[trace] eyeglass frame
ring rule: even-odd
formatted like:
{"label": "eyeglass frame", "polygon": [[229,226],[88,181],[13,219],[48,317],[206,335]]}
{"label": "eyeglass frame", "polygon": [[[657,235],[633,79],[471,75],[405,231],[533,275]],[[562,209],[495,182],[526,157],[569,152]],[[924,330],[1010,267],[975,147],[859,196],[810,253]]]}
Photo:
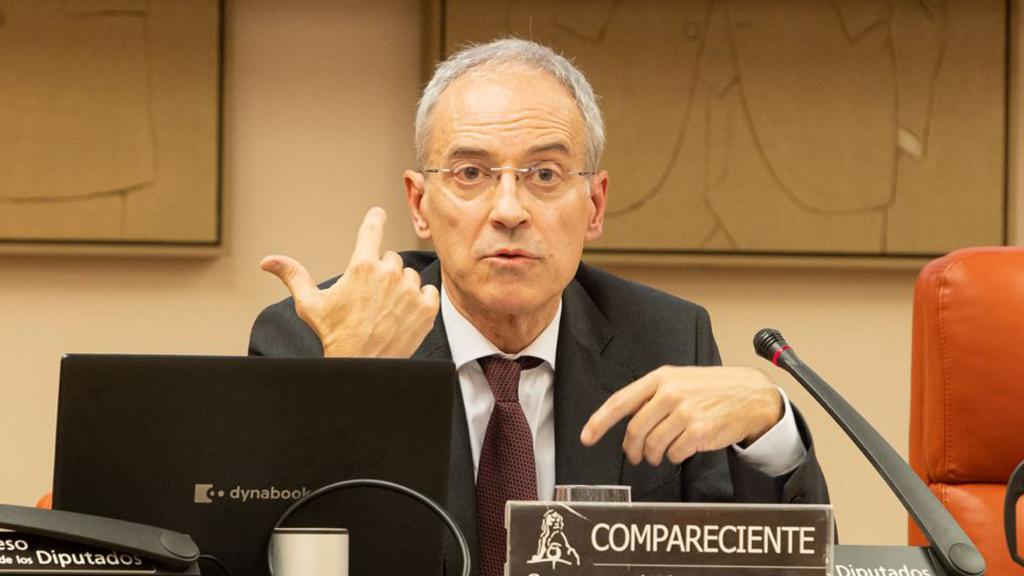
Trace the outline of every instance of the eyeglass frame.
{"label": "eyeglass frame", "polygon": [[[500,180],[500,175],[506,171],[511,170],[516,174],[516,181],[520,181],[520,175],[528,176],[535,173],[539,170],[538,166],[544,162],[539,162],[525,167],[508,166],[490,167],[482,165],[475,166],[478,168],[489,171],[493,175],[497,175],[498,177],[492,186],[495,188]],[[422,168],[420,172],[426,174],[439,174],[454,175],[456,168],[445,168],[436,167],[432,168]],[[597,174],[598,170],[579,170],[566,172],[566,176],[593,176]]]}

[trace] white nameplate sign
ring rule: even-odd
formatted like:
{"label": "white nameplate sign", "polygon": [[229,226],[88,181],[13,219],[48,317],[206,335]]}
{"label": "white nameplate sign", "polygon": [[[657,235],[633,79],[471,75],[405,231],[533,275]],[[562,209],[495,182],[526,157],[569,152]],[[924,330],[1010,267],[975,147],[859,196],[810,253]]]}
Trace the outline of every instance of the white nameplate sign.
{"label": "white nameplate sign", "polygon": [[4,530],[0,532],[0,574],[37,575],[51,574],[68,576],[81,575],[113,575],[196,576],[200,574],[197,564],[192,564],[188,568],[178,569],[155,565],[152,561],[142,558],[136,554],[67,542],[35,535]]}
{"label": "white nameplate sign", "polygon": [[774,576],[824,576],[830,573],[834,538],[831,506],[813,505],[654,504],[650,503],[513,502],[509,502],[506,510],[509,550],[505,576],[717,576],[751,574]]}

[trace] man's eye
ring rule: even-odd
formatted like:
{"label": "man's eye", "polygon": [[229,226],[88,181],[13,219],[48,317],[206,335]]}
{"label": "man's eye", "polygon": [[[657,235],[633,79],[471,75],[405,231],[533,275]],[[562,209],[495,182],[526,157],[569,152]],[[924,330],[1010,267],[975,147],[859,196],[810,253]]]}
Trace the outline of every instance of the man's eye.
{"label": "man's eye", "polygon": [[559,184],[561,180],[561,173],[557,166],[550,164],[544,164],[533,167],[530,177],[534,183],[545,186],[551,186]]}
{"label": "man's eye", "polygon": [[459,179],[465,182],[477,182],[483,178],[483,171],[481,168],[474,166],[466,166],[455,169],[455,176]]}
{"label": "man's eye", "polygon": [[557,174],[554,170],[546,168],[539,168],[536,173],[539,180],[543,182],[549,182],[554,180],[557,178]]}

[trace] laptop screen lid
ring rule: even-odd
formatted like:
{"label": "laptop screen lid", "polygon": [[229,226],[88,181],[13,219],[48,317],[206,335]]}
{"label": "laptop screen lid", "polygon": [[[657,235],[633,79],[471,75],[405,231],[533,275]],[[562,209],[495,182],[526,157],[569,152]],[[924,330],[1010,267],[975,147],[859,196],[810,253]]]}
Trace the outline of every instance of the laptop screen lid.
{"label": "laptop screen lid", "polygon": [[[447,484],[453,400],[457,379],[452,362],[429,360],[329,359],[170,356],[68,355],[61,362],[53,500],[55,508],[124,519],[190,533],[203,552],[217,556],[237,575],[267,574],[265,548],[272,524],[298,497],[328,483],[355,478],[377,478],[407,485],[444,504]],[[350,531],[351,574],[440,574],[444,524],[413,500],[381,490],[357,489],[324,496],[294,514],[289,526],[343,527]]]}

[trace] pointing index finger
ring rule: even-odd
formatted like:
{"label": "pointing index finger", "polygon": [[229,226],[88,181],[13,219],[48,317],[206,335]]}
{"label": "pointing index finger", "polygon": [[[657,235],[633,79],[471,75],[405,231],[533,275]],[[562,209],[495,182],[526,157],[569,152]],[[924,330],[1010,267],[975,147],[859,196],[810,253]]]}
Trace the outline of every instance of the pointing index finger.
{"label": "pointing index finger", "polygon": [[351,262],[360,261],[374,261],[380,259],[384,230],[387,218],[386,212],[382,208],[373,207],[366,214],[358,232],[355,246],[352,256]]}
{"label": "pointing index finger", "polygon": [[593,413],[581,432],[580,440],[586,446],[591,446],[597,443],[607,432],[614,425],[627,416],[636,413],[653,395],[657,388],[657,381],[649,374],[617,391],[606,402]]}

